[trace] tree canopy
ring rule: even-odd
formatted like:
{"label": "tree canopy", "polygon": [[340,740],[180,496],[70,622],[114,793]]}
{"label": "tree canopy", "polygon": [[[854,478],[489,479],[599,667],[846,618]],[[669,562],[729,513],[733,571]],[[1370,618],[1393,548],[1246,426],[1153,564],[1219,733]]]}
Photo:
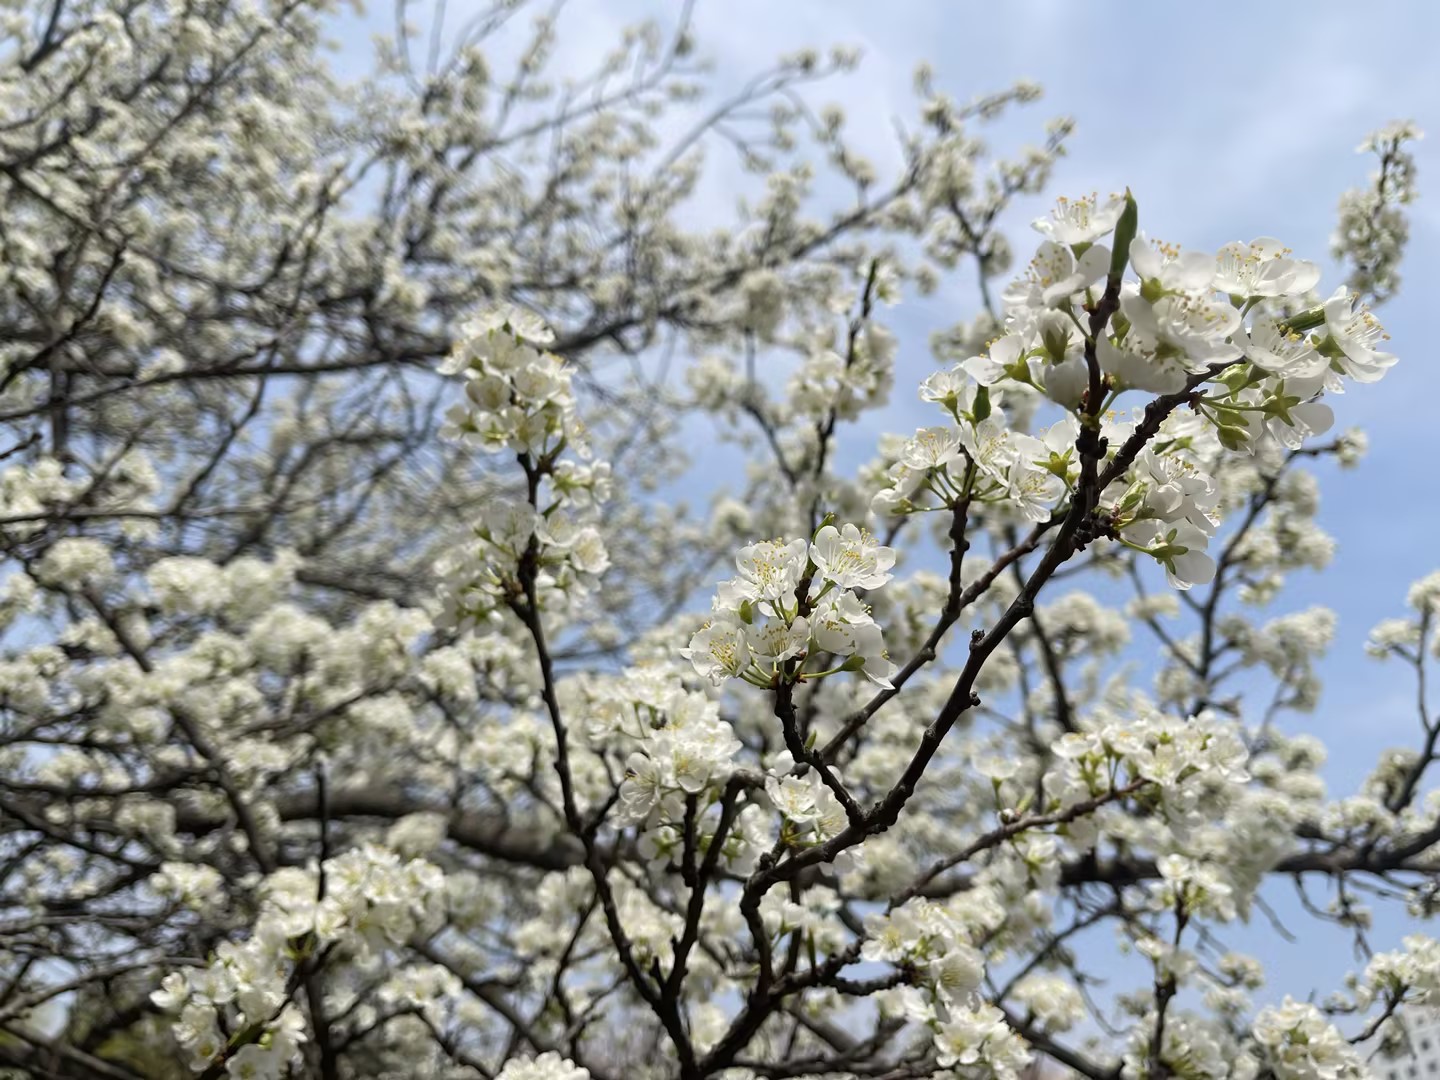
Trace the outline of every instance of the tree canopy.
{"label": "tree canopy", "polygon": [[[1383,749],[1360,791],[1332,797],[1320,777],[1326,748],[1291,720],[1315,706],[1334,617],[1323,608],[1274,613],[1291,574],[1329,563],[1314,464],[1364,456],[1338,391],[1361,395],[1397,361],[1371,308],[1395,295],[1415,181],[1409,123],[1373,134],[1374,175],[1341,198],[1334,243],[1349,278],[1322,283],[1319,265],[1266,236],[1199,252],[1147,235],[1143,191],[1062,197],[1012,256],[1012,200],[1044,190],[1072,126],[1052,120],[1017,157],[991,154],[985,125],[1040,97],[1028,82],[959,102],[921,69],[893,171],[866,160],[813,85],[856,66],[848,50],[787,55],[721,94],[683,6],[670,25],[635,28],[591,71],[555,70],[564,18],[511,1],[472,7],[429,37],[401,23],[364,80],[336,79],[323,40],[340,12],[325,0],[33,0],[0,11],[0,538],[0,1068],[17,1077],[497,1077],[501,1080],[1014,1077],[1049,1068],[1094,1078],[1360,1078],[1375,1047],[1403,1045],[1407,1010],[1440,1003],[1440,944],[1418,932],[1392,952],[1365,945],[1374,905],[1430,918],[1440,895],[1440,724],[1425,680],[1440,647],[1440,571],[1418,582],[1371,638],[1380,677],[1415,680],[1415,741]],[[1324,998],[1226,945],[1228,926],[1264,918],[1271,882],[1296,882],[1311,920],[1356,935],[1370,958]],[[893,330],[892,304],[972,281],[982,305],[918,343]],[[696,225],[696,186],[715,167],[737,176],[734,210],[722,228]],[[893,396],[919,394],[931,425],[874,439],[863,423]],[[840,464],[841,442],[871,454],[859,470]],[[519,52],[492,46],[523,27]]]}

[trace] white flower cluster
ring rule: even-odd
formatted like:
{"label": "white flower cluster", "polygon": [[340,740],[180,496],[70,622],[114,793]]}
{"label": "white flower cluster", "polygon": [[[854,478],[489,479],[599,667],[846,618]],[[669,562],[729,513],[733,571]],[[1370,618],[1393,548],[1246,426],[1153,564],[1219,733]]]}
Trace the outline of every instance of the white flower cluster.
{"label": "white flower cluster", "polygon": [[924,899],[912,899],[900,907],[885,913],[870,915],[865,922],[866,939],[860,955],[864,961],[908,965],[917,971],[920,982],[947,1004],[963,1003],[984,977],[984,958],[974,946],[969,927],[944,906]]}
{"label": "white flower cluster", "polygon": [[[1053,752],[1066,766],[1051,786],[1056,790],[1067,789],[1061,799],[1072,802],[1103,795],[1128,783],[1151,784],[1169,816],[1177,822],[1192,813],[1207,781],[1238,785],[1248,780],[1246,747],[1233,725],[1221,724],[1205,713],[1188,720],[1157,712],[1125,724],[1106,724],[1094,730],[1065,733],[1053,744]],[[1177,881],[1183,876],[1178,864],[1175,868]]]}
{"label": "white flower cluster", "polygon": [[403,945],[416,930],[439,919],[444,897],[444,878],[438,868],[416,859],[404,864],[394,852],[369,844],[329,859],[324,866],[325,896],[320,899],[317,874],[297,868],[280,869],[266,880],[262,906],[251,936],[240,942],[222,942],[208,966],[170,973],[151,998],[160,1009],[180,1012],[174,1030],[195,1072],[223,1062],[229,1076],[266,1079],[282,1077],[298,1059],[304,1037],[304,1018],[292,1001],[301,967],[323,956],[325,963],[376,961],[385,950]]}
{"label": "white flower cluster", "polygon": [[1331,241],[1331,254],[1352,264],[1349,282],[1358,292],[1372,296],[1378,302],[1388,299],[1400,285],[1398,267],[1409,236],[1409,225],[1404,207],[1417,196],[1414,156],[1407,144],[1423,138],[1423,133],[1413,122],[1395,121],[1370,134],[1357,148],[1357,153],[1375,153],[1380,167],[1372,174],[1370,185],[1345,191],[1340,200],[1337,226]]}
{"label": "white flower cluster", "polygon": [[202,914],[206,914],[223,907],[226,899],[226,883],[219,871],[208,865],[173,861],[163,863],[159,871],[150,877],[150,884],[157,894],[172,900],[179,905]]}
{"label": "white flower cluster", "polygon": [[272,560],[264,561],[251,557],[235,559],[222,566],[203,558],[183,556],[159,559],[146,570],[145,580],[156,603],[165,614],[188,615],[221,614],[233,621],[246,621],[263,616],[283,601],[301,561],[296,553],[286,550],[277,552]]}
{"label": "white flower cluster", "polygon": [[[823,782],[818,773],[811,771],[803,776],[791,775],[796,765],[790,753],[786,751],[775,756],[768,769],[765,784],[766,794],[774,808],[786,821],[785,841],[799,847],[822,843],[838,834],[847,825],[847,815],[833,789]],[[861,856],[857,849],[842,854],[842,865],[853,868]],[[840,771],[832,766],[829,773],[838,782],[842,782]]]}
{"label": "white flower cluster", "polygon": [[538,569],[535,588],[543,606],[577,601],[594,589],[611,562],[599,530],[594,525],[581,525],[556,511],[548,516],[525,503],[497,499],[472,527],[474,544],[450,554],[437,567],[445,577],[440,589],[442,608],[436,623],[442,627],[471,628],[490,617],[511,600],[520,596],[519,569],[524,560],[533,559]]}
{"label": "white flower cluster", "polygon": [[[1199,468],[1193,444],[1187,448],[1182,437],[1161,453],[1147,447],[1140,452],[1127,476],[1112,488],[1112,518],[1122,543],[1155,559],[1174,587],[1184,589],[1213,580],[1216,562],[1205,550],[1218,525],[1215,509],[1219,494],[1214,480]],[[1182,418],[1167,425],[1162,435],[1189,429],[1203,442],[1206,434],[1197,420]],[[1123,436],[1123,428],[1117,425],[1111,438]]]}
{"label": "white flower cluster", "polygon": [[1236,915],[1234,890],[1218,866],[1189,857],[1171,853],[1156,860],[1162,881],[1151,885],[1151,907],[1157,911],[1183,910],[1186,914],[1222,921],[1232,921]]}
{"label": "white flower cluster", "polygon": [[[740,678],[757,686],[770,687],[781,681],[813,680],[842,670],[856,671],[885,688],[894,669],[885,648],[882,631],[854,589],[876,590],[890,580],[896,552],[851,523],[838,529],[827,522],[809,543],[802,539],[762,541],[742,548],[736,558],[738,577],[721,583],[712,604],[712,614],[682,652],[698,673],[718,685],[729,678]],[[815,654],[827,654],[840,662],[825,670],[805,670],[806,661]]]}
{"label": "white flower cluster", "polygon": [[570,375],[562,358],[543,349],[554,341],[554,334],[537,316],[518,308],[507,307],[478,314],[461,324],[454,347],[441,373],[464,375],[467,400],[450,408],[442,437],[472,445],[492,453],[510,450],[540,458],[555,452],[560,444],[581,438],[583,434],[574,406]]}
{"label": "white flower cluster", "polygon": [[1254,1040],[1262,1052],[1264,1063],[1278,1080],[1340,1080],[1369,1076],[1359,1056],[1339,1031],[1325,1019],[1314,1005],[1295,1001],[1287,997],[1282,1005],[1265,1009],[1256,1017],[1252,1030]]}
{"label": "white flower cluster", "polygon": [[1017,1080],[1032,1058],[1026,1043],[1009,1027],[1001,1010],[991,1004],[980,1004],[976,1009],[957,1011],[939,1023],[934,1038],[938,1064],[945,1068],[967,1070],[959,1075],[985,1076],[997,1080]]}
{"label": "white flower cluster", "polygon": [[590,1073],[584,1068],[575,1065],[571,1060],[563,1058],[556,1052],[549,1051],[529,1059],[510,1059],[496,1076],[496,1080],[590,1080]]}
{"label": "white flower cluster", "polygon": [[1069,982],[1060,976],[1033,974],[1022,979],[1014,988],[1013,995],[1049,1032],[1069,1031],[1086,1016],[1084,996]]}
{"label": "white flower cluster", "polygon": [[[1331,428],[1334,413],[1318,399],[1325,391],[1341,392],[1345,379],[1373,383],[1396,361],[1382,347],[1386,334],[1375,319],[1343,286],[1322,304],[1312,298],[1320,270],[1270,238],[1226,245],[1214,256],[1149,241],[1136,227],[1134,201],[1119,195],[1065,201],[1035,228],[1047,235],[1027,272],[1005,292],[1004,333],[980,354],[926,380],[920,395],[946,409],[950,423],[920,430],[903,445],[871,507],[879,514],[902,514],[963,501],[990,503],[1035,523],[1049,520],[1073,493],[1079,470],[1076,442],[1082,426],[1095,427],[1112,455],[1135,430],[1141,418],[1119,422],[1109,407],[1126,390],[1173,395],[1193,388],[1191,417],[1170,416],[1157,440],[1102,495],[1102,506],[1123,543],[1156,559],[1176,588],[1211,580],[1215,565],[1205,549],[1216,527],[1217,484],[1203,466],[1220,449],[1258,453],[1272,446],[1292,449]],[[1062,407],[1067,415],[1037,437],[1022,432],[991,399],[992,391],[1023,406],[1038,391]],[[1113,231],[1120,250],[1113,253],[1098,241]],[[1098,330],[1090,325],[1100,309],[1110,316]],[[1128,266],[1139,280],[1122,277]]]}
{"label": "white flower cluster", "polygon": [[931,493],[943,505],[963,498],[1013,509],[1029,521],[1045,521],[1079,470],[1074,445],[1079,428],[1073,417],[1065,417],[1035,437],[1010,427],[1004,411],[991,405],[988,391],[969,382],[964,364],[931,376],[920,387],[921,398],[940,406],[954,423],[920,429],[900,447],[898,459],[888,472],[889,484],[872,499],[872,510],[881,515],[898,515],[922,509]]}
{"label": "white flower cluster", "polygon": [[720,718],[718,706],[706,693],[685,689],[678,670],[666,664],[650,669],[630,669],[614,680],[606,680],[604,695],[592,699],[588,732],[593,745],[614,744],[633,747],[626,758],[625,780],[620,787],[617,820],[625,824],[676,822],[683,820],[685,797],[723,784],[733,770],[733,758],[742,745],[728,722]]}
{"label": "white flower cluster", "polygon": [[[985,959],[976,944],[1005,920],[989,889],[983,884],[963,901],[946,904],[914,898],[897,908],[867,917],[861,959],[869,963],[889,963],[913,973],[914,984],[897,992],[896,1001],[908,1018],[928,1025],[940,1066],[961,1071],[957,1075],[980,1075],[1004,1078],[1017,1078],[1032,1058],[1028,1044],[1011,1028],[1002,1011],[981,998],[977,992],[985,976]],[[1073,1012],[1073,1003],[1057,1001],[1040,1007],[1061,1026],[1069,1026],[1060,1016]],[[1028,989],[1028,996],[1039,1002],[1051,996],[1038,981]]]}
{"label": "white flower cluster", "polygon": [[6,531],[18,539],[41,531],[46,527],[43,515],[47,507],[68,502],[76,492],[76,485],[65,477],[63,463],[51,457],[44,457],[30,464],[10,464],[0,470],[0,516],[7,519],[33,517],[32,521],[7,521]]}
{"label": "white flower cluster", "polygon": [[1426,1007],[1440,1006],[1440,941],[1422,934],[1407,935],[1402,941],[1403,949],[1376,954],[1371,958],[1357,987],[1358,1005],[1365,1007],[1375,1000],[1389,996],[1398,1001],[1404,999]]}
{"label": "white flower cluster", "polygon": [[87,537],[65,537],[52,544],[34,567],[34,577],[40,584],[65,589],[106,584],[115,577],[116,569],[107,544],[100,539]]}
{"label": "white flower cluster", "polygon": [[441,575],[439,626],[470,629],[522,595],[519,577],[523,563],[533,564],[537,602],[543,607],[574,606],[595,587],[611,561],[600,533],[592,522],[594,509],[610,497],[611,473],[608,463],[559,459],[567,449],[586,457],[588,452],[563,359],[542,349],[554,336],[534,315],[512,307],[474,317],[463,326],[446,370],[464,372],[468,403],[453,406],[443,436],[496,452],[508,449],[521,457],[533,488],[529,502],[495,498],[472,528],[473,542],[448,553],[437,568]]}
{"label": "white flower cluster", "polygon": [[1372,629],[1367,647],[1369,654],[1381,659],[1396,654],[1418,663],[1425,649],[1440,659],[1440,571],[1436,571],[1414,583],[1408,591],[1407,603],[1416,613],[1410,617],[1385,619]]}
{"label": "white flower cluster", "polygon": [[[1254,1057],[1242,1051],[1221,1025],[1192,1012],[1175,1010],[1167,1015],[1158,1054],[1154,1054],[1155,1016],[1148,1013],[1133,1030],[1122,1063],[1122,1080],[1151,1080],[1157,1076],[1170,1075],[1184,1077],[1188,1080],[1255,1080],[1260,1070]],[[1150,1067],[1153,1056],[1170,1072],[1155,1073]]]}

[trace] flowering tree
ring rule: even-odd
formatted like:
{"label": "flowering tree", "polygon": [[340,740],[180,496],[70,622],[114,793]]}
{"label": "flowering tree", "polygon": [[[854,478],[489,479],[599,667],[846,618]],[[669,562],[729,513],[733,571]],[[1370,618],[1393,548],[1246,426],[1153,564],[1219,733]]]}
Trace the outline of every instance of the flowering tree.
{"label": "flowering tree", "polygon": [[[324,66],[322,0],[51,0],[8,9],[0,84],[0,405],[6,424],[0,507],[7,556],[0,669],[0,1062],[16,1076],[135,1077],[1015,1077],[1042,1060],[1089,1077],[1362,1077],[1361,1043],[1404,1040],[1402,1004],[1440,1002],[1440,944],[1417,934],[1318,1004],[1285,998],[1252,958],[1224,949],[1225,926],[1263,909],[1267,881],[1301,882],[1315,918],[1364,933],[1367,895],[1422,918],[1436,905],[1440,804],[1427,779],[1440,739],[1424,685],[1440,619],[1440,575],[1421,580],[1372,647],[1415,671],[1419,744],[1384,751],[1361,792],[1331,800],[1318,777],[1325,749],[1286,720],[1314,706],[1333,617],[1321,609],[1266,618],[1290,571],[1328,562],[1310,460],[1360,458],[1360,434],[1332,435],[1332,395],[1378,380],[1395,361],[1366,303],[1393,292],[1413,180],[1407,125],[1377,133],[1378,175],[1342,200],[1336,243],[1354,274],[1321,289],[1319,269],[1268,237],[1199,253],[1148,239],[1135,195],[1060,200],[1018,277],[998,224],[1012,196],[1041,189],[1070,129],[1060,121],[1020,160],[991,160],[975,131],[1038,92],[1028,85],[959,105],[919,73],[920,119],[891,178],[853,151],[838,113],[813,110],[801,89],[854,57],[789,56],[685,127],[706,87],[687,24],[634,31],[596,71],[551,81],[555,21],[541,17],[513,66],[487,48],[517,5],[482,10],[429,56],[403,25],[362,87],[338,85]],[[873,462],[851,475],[835,465],[847,426],[888,399],[904,347],[883,325],[882,306],[959,273],[977,273],[985,311],[934,336],[940,367],[918,384],[934,423],[879,442]],[[748,466],[702,520],[676,508],[687,434],[712,421]],[[706,155],[753,175],[752,193],[721,232],[684,225]],[[1095,934],[1131,952],[1132,988],[1097,996]],[[1155,662],[1139,673],[1115,661],[1134,639]],[[664,376],[670,356],[695,357],[680,381]]]}

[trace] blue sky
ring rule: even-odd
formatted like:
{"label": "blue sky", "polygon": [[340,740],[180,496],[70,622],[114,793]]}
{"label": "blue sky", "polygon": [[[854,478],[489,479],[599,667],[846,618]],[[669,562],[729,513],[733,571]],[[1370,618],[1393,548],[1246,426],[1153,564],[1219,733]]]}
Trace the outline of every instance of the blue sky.
{"label": "blue sky", "polygon": [[[1371,437],[1371,454],[1357,471],[1325,471],[1320,521],[1339,543],[1330,572],[1295,576],[1276,613],[1324,604],[1340,615],[1321,709],[1301,722],[1332,748],[1327,777],[1335,793],[1351,791],[1386,745],[1416,744],[1412,688],[1398,668],[1377,665],[1362,653],[1369,627],[1400,611],[1409,582],[1440,566],[1440,427],[1434,421],[1440,374],[1421,321],[1440,282],[1440,71],[1432,53],[1440,35],[1440,5],[1420,1],[1362,6],[1334,3],[1079,4],[1034,0],[982,3],[905,0],[699,0],[695,29],[702,53],[715,59],[718,88],[736,85],[776,54],[805,46],[858,45],[866,55],[858,74],[824,84],[811,96],[845,106],[853,135],[880,165],[894,163],[893,119],[912,117],[911,75],[918,60],[931,61],[939,85],[961,100],[1031,77],[1045,87],[1045,99],[986,130],[998,149],[1039,141],[1048,116],[1073,115],[1078,125],[1045,197],[1017,205],[1008,222],[1019,258],[1034,241],[1027,224],[1058,195],[1132,188],[1140,203],[1142,229],[1194,249],[1271,234],[1326,267],[1326,283],[1339,281],[1327,253],[1339,193],[1364,181],[1372,162],[1353,151],[1365,133],[1391,119],[1412,118],[1434,135],[1416,147],[1421,198],[1412,208],[1412,232],[1401,295],[1380,311],[1401,361],[1379,386],[1359,387],[1334,402],[1339,427],[1361,425]],[[902,345],[894,404],[867,430],[906,430],[930,421],[910,391],[935,366],[925,344],[931,329],[974,313],[975,296],[964,288],[892,314]],[[584,71],[613,43],[620,28],[643,18],[673,19],[678,0],[572,0],[561,22],[560,70]],[[1261,920],[1235,942],[1273,962],[1280,990],[1333,985],[1352,960],[1342,940],[1288,947]],[[356,70],[366,32],[390,27],[389,3],[374,0],[371,15],[337,25],[342,70]],[[722,217],[730,196],[721,181],[702,190],[695,218]],[[849,463],[869,457],[874,440],[856,432]],[[1392,922],[1377,928],[1377,946],[1391,946],[1403,927]]]}

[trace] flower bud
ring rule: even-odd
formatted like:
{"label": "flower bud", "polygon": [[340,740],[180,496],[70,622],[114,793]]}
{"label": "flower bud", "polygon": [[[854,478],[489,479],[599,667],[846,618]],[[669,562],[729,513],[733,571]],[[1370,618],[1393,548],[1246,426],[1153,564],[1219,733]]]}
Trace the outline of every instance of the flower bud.
{"label": "flower bud", "polygon": [[1138,230],[1138,206],[1128,187],[1125,196],[1125,204],[1115,229],[1109,274],[1110,281],[1116,285],[1122,277],[1126,268],[1130,246]]}

